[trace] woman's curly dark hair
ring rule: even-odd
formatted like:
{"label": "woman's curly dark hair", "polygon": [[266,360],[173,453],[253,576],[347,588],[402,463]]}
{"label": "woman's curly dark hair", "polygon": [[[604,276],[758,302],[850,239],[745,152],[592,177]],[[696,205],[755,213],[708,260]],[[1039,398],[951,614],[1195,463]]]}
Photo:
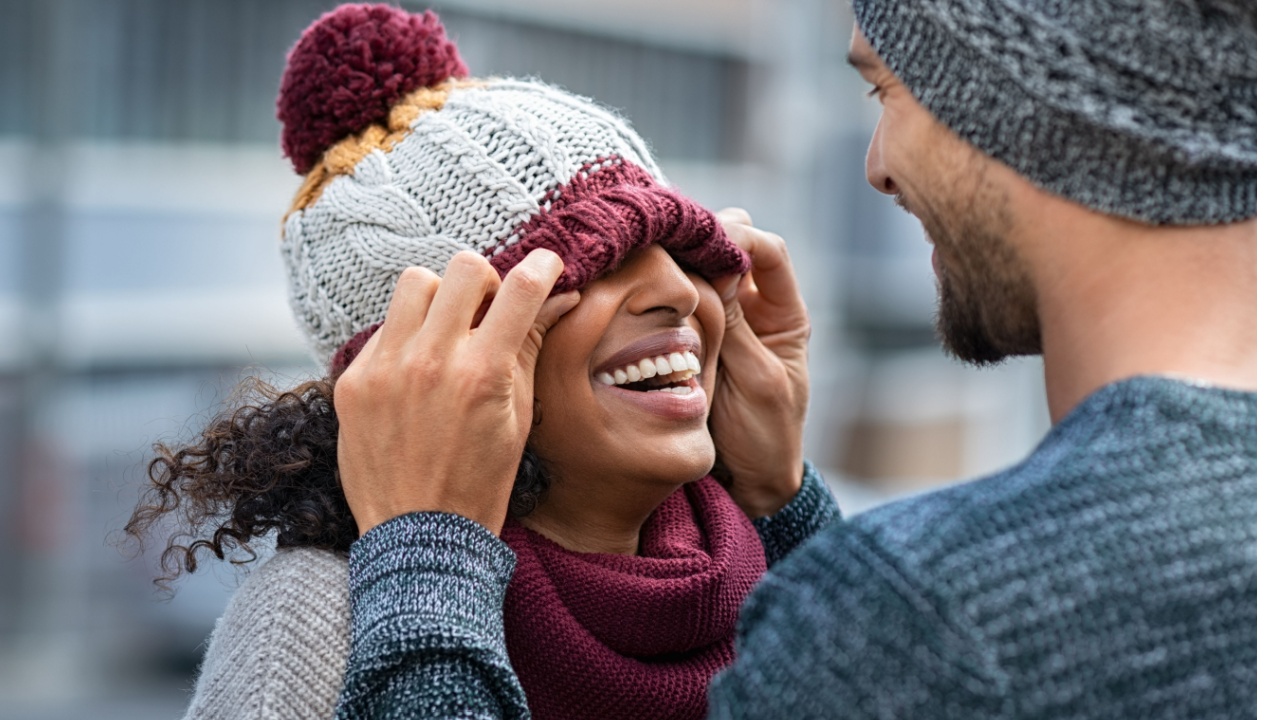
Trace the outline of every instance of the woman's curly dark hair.
{"label": "woman's curly dark hair", "polygon": [[[334,378],[307,381],[290,390],[280,391],[257,377],[243,381],[226,410],[213,419],[194,442],[186,446],[154,445],[155,457],[147,464],[149,486],[123,530],[140,543],[161,517],[172,515],[178,527],[168,536],[160,561],[162,575],[155,582],[164,589],[183,572],[195,572],[201,550],[240,565],[257,558],[251,541],[275,531],[277,548],[310,547],[345,553],[358,536],[357,526],[341,491],[337,459],[338,420],[333,404]],[[549,484],[547,469],[528,448],[523,455],[508,508],[516,516],[530,513]]]}

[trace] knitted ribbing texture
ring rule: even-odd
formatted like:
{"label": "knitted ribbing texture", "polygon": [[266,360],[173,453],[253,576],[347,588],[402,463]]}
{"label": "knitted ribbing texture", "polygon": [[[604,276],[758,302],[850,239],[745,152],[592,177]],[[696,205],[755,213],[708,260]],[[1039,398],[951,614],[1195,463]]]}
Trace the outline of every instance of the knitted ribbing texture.
{"label": "knitted ribbing texture", "polygon": [[852,0],[857,23],[871,45],[926,109],[962,138],[1045,189],[1102,212],[1158,224],[1207,224],[1243,220],[1257,215],[1257,54],[1256,3],[1248,0],[1069,0]]}
{"label": "knitted ribbing texture", "polygon": [[[503,645],[502,602],[515,562],[515,553],[481,525],[452,514],[417,513],[399,517],[373,528],[351,547],[351,579],[354,643],[337,715],[341,718],[526,718],[530,716],[525,697]],[[832,518],[835,501],[820,477],[807,472],[799,494],[781,513],[812,510],[816,516]],[[770,534],[803,527],[816,532],[822,523],[799,520],[756,529]],[[806,538],[761,537],[766,546],[801,548]]]}
{"label": "knitted ribbing texture", "polygon": [[[308,548],[282,549],[251,573],[233,595],[210,640],[185,720],[229,720],[234,719],[281,720],[332,717],[341,691],[350,646],[351,616],[348,587],[349,565],[346,555]],[[839,514],[830,495],[816,474],[808,475],[802,491],[767,524],[760,520],[753,521],[765,547],[794,548],[826,526]],[[501,547],[483,543],[502,556]]]}
{"label": "knitted ribbing texture", "polygon": [[817,469],[809,460],[805,460],[801,491],[783,508],[773,515],[759,518],[753,520],[765,549],[767,562],[770,567],[791,553],[801,544],[816,535],[819,531],[836,523],[841,517],[840,509],[832,500],[829,492],[813,492],[813,488],[826,488]]}
{"label": "knitted ribbing texture", "polygon": [[251,573],[235,592],[212,634],[191,701],[183,720],[304,720],[333,717],[350,647],[350,618],[347,559],[342,555],[318,549],[294,548],[279,551]]}
{"label": "knitted ribbing texture", "polygon": [[540,720],[577,720],[581,718],[627,718],[631,720],[702,720],[706,713],[706,690],[712,676],[731,661],[739,607],[766,569],[765,552],[756,528],[719,483],[708,477],[672,492],[641,527],[637,554],[574,553],[510,518],[500,536],[516,552],[517,566],[506,596],[504,616],[508,651],[534,717]]}
{"label": "knitted ribbing texture", "polygon": [[858,718],[1146,719],[1253,718],[1256,707],[1256,415],[1257,394],[1197,386],[1168,378],[1138,378],[1109,386],[1092,395],[1060,422],[1028,460],[999,475],[869,511],[832,528],[773,568],[743,608],[737,661],[712,684],[711,718]]}
{"label": "knitted ribbing texture", "polygon": [[[772,568],[742,609],[736,661],[712,682],[709,700],[711,718],[1139,718],[1250,718],[1256,714],[1256,394],[1205,387],[1167,378],[1135,378],[1100,389],[1063,419],[1028,459],[1004,474],[882,507],[826,529]],[[409,516],[374,529],[352,547],[356,639],[339,714],[353,718],[466,717],[528,717],[513,674],[490,649],[500,640],[499,601],[492,592],[510,576],[489,568],[502,555],[491,534],[472,522],[465,552],[454,543],[402,542],[406,525],[421,539],[433,535],[440,516]],[[370,618],[397,615],[396,628],[374,637]],[[461,589],[450,579],[461,562],[475,582]],[[468,620],[481,599],[486,620]]]}
{"label": "knitted ribbing texture", "polygon": [[747,270],[748,257],[728,240],[712,213],[669,187],[642,140],[624,122],[580,98],[537,82],[493,79],[478,87],[454,88],[440,110],[422,112],[392,151],[373,150],[347,175],[335,177],[313,204],[286,217],[282,246],[293,311],[318,360],[328,364],[347,341],[384,318],[398,275],[407,267],[420,265],[442,275],[452,256],[467,249],[485,255],[502,275],[536,247],[554,249],[567,265],[555,291],[575,290],[618,266],[628,253],[656,242],[709,279]]}
{"label": "knitted ribbing texture", "polygon": [[288,57],[277,108],[285,151],[299,172],[307,175],[284,224],[282,251],[293,313],[317,360],[336,375],[352,360],[386,314],[397,279],[406,267],[424,267],[442,276],[450,259],[464,250],[479,252],[503,275],[536,248],[553,249],[565,263],[553,292],[580,290],[596,278],[617,268],[628,254],[657,242],[688,268],[710,279],[747,271],[750,257],[731,242],[712,213],[670,187],[644,142],[624,119],[588,100],[535,80],[466,79],[466,66],[433,12],[418,15],[382,4],[346,4],[326,14],[306,29]]}

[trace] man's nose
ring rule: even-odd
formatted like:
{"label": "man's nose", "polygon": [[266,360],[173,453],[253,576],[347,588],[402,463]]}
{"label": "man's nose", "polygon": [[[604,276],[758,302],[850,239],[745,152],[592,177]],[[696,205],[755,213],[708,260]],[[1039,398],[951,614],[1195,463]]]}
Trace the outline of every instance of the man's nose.
{"label": "man's nose", "polygon": [[884,152],[882,126],[883,126],[883,118],[878,123],[870,141],[866,158],[866,177],[871,186],[882,193],[890,195],[898,195],[898,189],[890,175],[884,161]]}

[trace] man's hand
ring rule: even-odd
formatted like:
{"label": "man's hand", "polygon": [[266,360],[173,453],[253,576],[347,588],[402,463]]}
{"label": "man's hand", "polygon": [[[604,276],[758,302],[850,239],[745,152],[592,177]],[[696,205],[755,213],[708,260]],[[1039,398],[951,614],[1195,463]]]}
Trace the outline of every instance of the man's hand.
{"label": "man's hand", "polygon": [[535,250],[509,272],[504,281],[482,256],[468,251],[453,257],[442,278],[423,268],[409,267],[400,276],[384,323],[337,381],[334,402],[339,421],[338,460],[342,488],[361,534],[398,515],[423,510],[453,512],[481,523],[496,534],[501,530],[517,468],[531,425],[534,365],[546,330],[579,301],[577,292],[547,298],[564,265],[551,251]]}
{"label": "man's hand", "polygon": [[753,269],[739,279],[733,276],[713,283],[725,304],[726,328],[710,422],[719,462],[732,476],[731,495],[750,518],[772,515],[788,503],[800,489],[803,473],[803,425],[809,394],[807,355],[810,321],[782,238],[754,228],[746,211],[733,208],[716,213],[730,239],[750,255]]}

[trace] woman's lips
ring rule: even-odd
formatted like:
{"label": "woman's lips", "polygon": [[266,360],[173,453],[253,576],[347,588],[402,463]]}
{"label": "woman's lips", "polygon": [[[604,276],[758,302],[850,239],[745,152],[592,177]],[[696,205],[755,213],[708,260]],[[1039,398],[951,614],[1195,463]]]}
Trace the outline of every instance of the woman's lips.
{"label": "woman's lips", "polygon": [[593,379],[603,372],[612,373],[620,368],[625,371],[627,365],[638,364],[645,359],[652,359],[658,356],[669,356],[673,353],[690,352],[700,361],[701,345],[701,338],[691,327],[681,327],[652,334],[634,341],[611,355],[592,369]]}
{"label": "woman's lips", "polygon": [[631,390],[615,386],[606,386],[597,382],[596,387],[601,396],[611,402],[618,402],[646,413],[672,420],[705,420],[708,409],[708,402],[706,393],[695,376],[683,385],[688,391],[680,393],[655,390],[645,391]]}
{"label": "woman's lips", "polygon": [[701,373],[701,362],[692,351],[678,351],[671,353],[642,358],[637,361],[615,368],[611,371],[607,369],[595,374],[595,379],[606,386],[622,386],[649,380],[655,381],[634,389],[650,389],[656,385],[670,385],[683,382]]}
{"label": "woman's lips", "polygon": [[632,342],[614,353],[593,369],[591,381],[603,397],[643,412],[674,420],[705,419],[708,409],[707,396],[699,381],[701,370],[701,337],[690,327],[680,327],[652,334]]}

